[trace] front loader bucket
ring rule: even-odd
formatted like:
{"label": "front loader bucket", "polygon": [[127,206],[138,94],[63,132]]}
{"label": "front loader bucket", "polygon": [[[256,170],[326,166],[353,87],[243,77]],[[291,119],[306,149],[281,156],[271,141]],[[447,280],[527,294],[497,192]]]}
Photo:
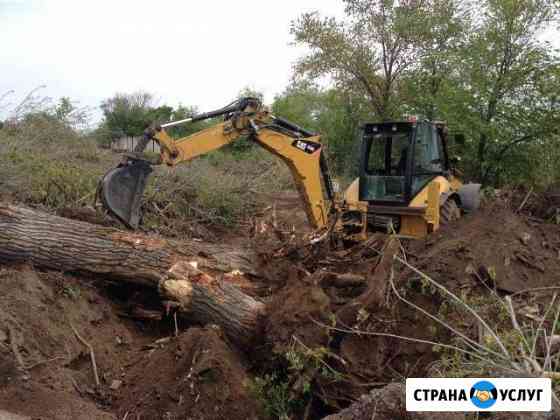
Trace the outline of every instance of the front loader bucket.
{"label": "front loader bucket", "polygon": [[129,160],[128,162],[107,172],[101,181],[99,195],[104,208],[113,216],[130,228],[137,229],[141,217],[140,208],[142,195],[146,186],[148,177],[152,170],[150,163],[143,160]]}

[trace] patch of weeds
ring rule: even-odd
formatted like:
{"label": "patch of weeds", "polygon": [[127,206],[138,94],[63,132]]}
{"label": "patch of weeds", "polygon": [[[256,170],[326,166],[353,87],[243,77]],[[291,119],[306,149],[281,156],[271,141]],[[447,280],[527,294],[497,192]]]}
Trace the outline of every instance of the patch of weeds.
{"label": "patch of weeds", "polygon": [[331,354],[325,346],[312,349],[295,339],[289,349],[279,357],[279,365],[275,371],[256,378],[251,388],[255,396],[260,402],[268,416],[273,419],[283,419],[300,418],[301,414],[310,403],[316,390],[315,386],[318,379],[325,379],[332,382],[336,382],[342,380],[342,374],[329,366],[326,360]]}
{"label": "patch of weeds", "polygon": [[[474,310],[484,319],[488,319],[495,320],[497,324],[504,323],[509,328],[511,325],[510,316],[504,305],[500,303],[494,295],[489,290],[482,293],[463,294],[461,298],[463,302],[464,302]],[[463,305],[459,305],[458,308],[465,316],[471,317]]]}
{"label": "patch of weeds", "polygon": [[288,420],[293,410],[293,403],[290,396],[289,383],[281,379],[278,374],[273,373],[263,375],[265,376],[255,378],[251,385],[251,391],[261,404],[268,417],[272,419]]}
{"label": "patch of weeds", "polygon": [[327,379],[334,380],[338,380],[342,379],[341,373],[332,368],[326,361],[331,352],[325,347],[320,347],[313,349],[306,347],[300,343],[294,343],[290,349],[285,353],[285,357],[289,364],[289,371],[302,379],[297,378],[302,384],[304,389],[310,389],[311,383],[315,376],[319,375]]}
{"label": "patch of weeds", "polygon": [[278,162],[269,154],[252,150],[241,153],[226,153],[220,150],[198,159],[181,164],[171,169],[161,167],[156,170],[147,187],[143,202],[144,216],[144,225],[149,228],[163,229],[162,233],[173,236],[189,234],[189,228],[196,224],[223,227],[232,227],[255,214],[258,210],[270,204],[269,199],[264,194],[284,190],[291,180],[283,162]]}
{"label": "patch of weeds", "polygon": [[83,141],[79,143],[81,143],[81,147],[76,151],[74,155],[76,159],[92,163],[97,163],[101,162],[101,155],[98,149],[95,144],[96,143]]}
{"label": "patch of weeds", "polygon": [[21,192],[24,201],[44,205],[50,208],[70,207],[75,205],[81,200],[89,196],[93,196],[96,189],[99,175],[83,167],[72,163],[53,160],[37,156],[32,156],[23,166],[28,177],[29,189]]}
{"label": "patch of weeds", "polygon": [[50,207],[56,207],[60,204],[67,204],[70,199],[70,195],[78,195],[84,191],[80,169],[65,162],[60,162],[41,155],[27,152],[13,148],[1,157],[4,164],[4,171],[11,175],[9,181],[13,187],[18,198],[22,201],[34,204],[40,204]]}

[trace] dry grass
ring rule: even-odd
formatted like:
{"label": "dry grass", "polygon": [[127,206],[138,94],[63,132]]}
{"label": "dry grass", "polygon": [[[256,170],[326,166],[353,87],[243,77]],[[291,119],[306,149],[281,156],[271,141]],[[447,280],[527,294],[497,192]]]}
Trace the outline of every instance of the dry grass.
{"label": "dry grass", "polygon": [[[291,178],[285,164],[261,149],[251,148],[242,152],[230,150],[218,151],[198,160],[180,165],[173,169],[158,166],[148,186],[144,199],[144,228],[157,231],[172,236],[199,235],[202,227],[214,226],[231,227],[240,223],[268,204],[258,198],[264,192],[273,192],[292,188]],[[0,129],[0,193],[12,197],[21,202],[55,211],[64,207],[79,207],[92,204],[98,181],[106,171],[115,166],[120,159],[120,155],[98,147],[94,139],[79,133],[52,118],[37,115]]]}
{"label": "dry grass", "polygon": [[263,201],[260,193],[280,191],[293,188],[289,171],[282,162],[258,148],[240,153],[216,152],[204,158],[172,168],[158,168],[155,176],[146,191],[144,203],[144,222],[147,227],[159,230],[168,235],[176,235],[178,226],[181,233],[189,233],[193,222],[209,225],[231,227],[239,224],[269,204]]}

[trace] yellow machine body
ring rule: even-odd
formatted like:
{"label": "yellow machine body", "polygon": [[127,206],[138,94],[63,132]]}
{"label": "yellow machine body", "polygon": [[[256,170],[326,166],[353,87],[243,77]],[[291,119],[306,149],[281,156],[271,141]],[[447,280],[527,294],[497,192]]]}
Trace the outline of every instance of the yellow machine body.
{"label": "yellow machine body", "polygon": [[[452,175],[449,179],[442,176],[437,176],[415,196],[407,207],[394,207],[392,214],[399,216],[401,221],[398,234],[415,238],[421,238],[440,228],[440,214],[441,198],[444,193],[450,195],[459,191],[463,184],[459,179]],[[359,178],[356,178],[349,186],[344,193],[344,211],[357,211],[364,215],[371,211],[372,207],[368,202],[359,200]],[[359,240],[366,240],[369,234],[367,227],[367,222],[364,221],[362,225],[362,231],[354,235],[354,239]],[[410,209],[416,210],[418,214],[410,214]]]}

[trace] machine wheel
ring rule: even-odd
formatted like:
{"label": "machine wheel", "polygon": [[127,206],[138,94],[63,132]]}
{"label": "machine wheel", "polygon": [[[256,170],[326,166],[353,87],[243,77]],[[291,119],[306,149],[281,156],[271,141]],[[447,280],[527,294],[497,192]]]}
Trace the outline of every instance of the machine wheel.
{"label": "machine wheel", "polygon": [[440,225],[445,226],[461,218],[461,211],[458,206],[456,201],[453,199],[448,199],[440,208]]}

